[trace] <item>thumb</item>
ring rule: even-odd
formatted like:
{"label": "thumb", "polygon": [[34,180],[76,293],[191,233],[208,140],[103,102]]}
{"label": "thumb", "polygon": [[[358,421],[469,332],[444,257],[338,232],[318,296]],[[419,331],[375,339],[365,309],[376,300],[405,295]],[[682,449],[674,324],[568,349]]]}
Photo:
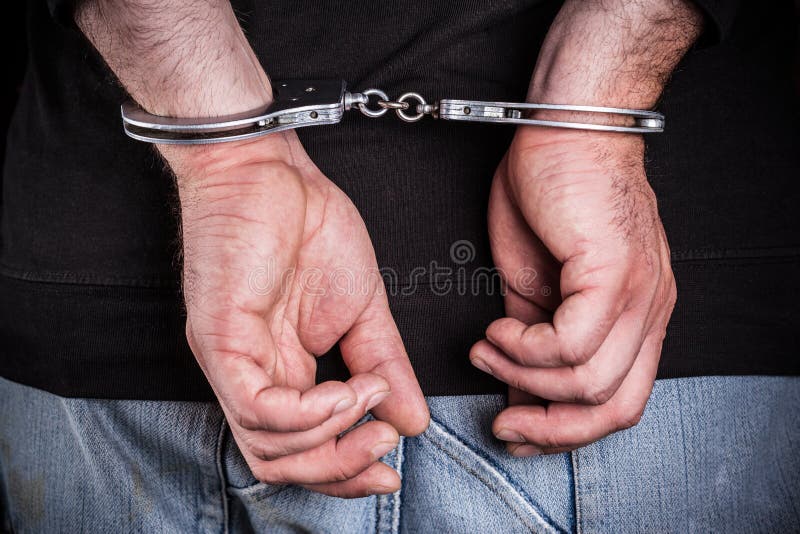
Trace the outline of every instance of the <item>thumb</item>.
{"label": "thumb", "polygon": [[374,294],[369,304],[340,342],[340,347],[343,359],[352,375],[363,373],[374,373],[384,378],[391,385],[391,393],[387,398],[372,410],[375,417],[393,425],[400,434],[409,436],[418,435],[426,429],[429,423],[429,411],[390,310],[385,293]]}

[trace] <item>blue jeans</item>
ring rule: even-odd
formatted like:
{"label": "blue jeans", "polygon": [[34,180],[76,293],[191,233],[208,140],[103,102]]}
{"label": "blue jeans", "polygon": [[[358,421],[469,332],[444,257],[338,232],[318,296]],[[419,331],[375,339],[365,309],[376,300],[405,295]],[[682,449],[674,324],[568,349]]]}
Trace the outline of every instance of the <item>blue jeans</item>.
{"label": "blue jeans", "polygon": [[207,403],[65,399],[0,379],[0,478],[4,527],[15,532],[329,532],[333,533],[392,532],[704,532],[713,531],[766,532],[800,530],[800,378],[760,377],[707,377],[658,381],[640,424],[575,452],[520,460],[510,457],[490,433],[491,419],[505,404],[502,396],[429,397],[433,423],[422,436],[406,439],[383,460],[402,474],[403,488],[395,495],[346,500],[323,496],[295,486],[274,486],[256,482],[236,448],[218,405]]}

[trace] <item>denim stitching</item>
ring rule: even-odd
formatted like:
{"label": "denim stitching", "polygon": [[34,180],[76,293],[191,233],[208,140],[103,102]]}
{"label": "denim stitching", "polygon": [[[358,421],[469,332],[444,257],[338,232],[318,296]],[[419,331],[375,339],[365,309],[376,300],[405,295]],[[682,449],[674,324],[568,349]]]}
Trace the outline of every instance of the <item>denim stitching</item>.
{"label": "denim stitching", "polygon": [[570,453],[571,463],[572,461],[573,482],[574,492],[573,490],[574,500],[575,521],[576,529],[576,534],[581,534],[583,529],[581,524],[582,516],[581,504],[580,500],[579,491],[579,449]]}
{"label": "denim stitching", "polygon": [[[390,494],[385,494],[377,495],[375,499],[375,507],[376,511],[375,518],[375,534],[388,534],[393,532],[395,504],[400,490]],[[384,458],[385,463],[397,471],[398,463],[396,450],[394,453],[390,452]]]}
{"label": "denim stitching", "polygon": [[[281,485],[266,484],[261,482],[256,479],[256,483],[252,485],[241,488],[234,488],[235,492],[242,497],[246,497],[254,502],[258,502],[268,497],[273,496],[289,488],[291,485],[287,484]],[[226,499],[225,503],[226,509],[228,505],[227,498],[227,487],[224,485],[224,496]],[[222,450],[221,446],[219,451],[220,457],[220,467],[222,468]],[[223,416],[223,429],[229,426]],[[220,474],[224,481],[224,469]]]}
{"label": "denim stitching", "polygon": [[293,486],[290,484],[276,485],[259,482],[249,487],[243,488],[236,488],[236,492],[240,494],[241,496],[246,497],[254,502],[258,502],[278,494]]}
{"label": "denim stitching", "polygon": [[[679,416],[683,455],[684,477],[684,481],[685,485],[684,489],[685,503],[684,501],[685,510],[689,510],[689,487],[688,472],[686,444],[685,425],[683,415],[683,411],[679,407],[678,412]],[[683,406],[683,402],[681,392],[682,385],[678,383],[675,389],[677,394],[678,406]]]}
{"label": "denim stitching", "polygon": [[227,486],[223,463],[223,447],[226,429],[227,425],[224,417],[222,417],[216,445],[215,458],[218,475],[220,480],[223,518],[223,534],[229,534],[229,508],[227,496]]}
{"label": "denim stitching", "polygon": [[396,448],[395,459],[395,469],[398,473],[401,483],[399,488],[393,496],[392,525],[392,534],[399,534],[400,519],[401,497],[403,477],[404,451],[404,438],[401,437]]}
{"label": "denim stitching", "polygon": [[380,515],[381,503],[381,495],[377,495],[375,499],[375,507],[374,522],[375,526],[374,531],[375,534],[380,534],[380,521],[381,513]]}
{"label": "denim stitching", "polygon": [[[496,494],[514,515],[533,532],[537,532],[534,527],[544,528],[547,532],[560,532],[559,528],[550,522],[542,512],[532,503],[523,490],[511,482],[510,478],[495,464],[465,443],[444,425],[433,418],[428,429],[422,436],[429,440],[432,445],[452,459],[468,473],[472,475],[489,489],[494,489],[489,478],[493,477],[511,488],[510,494],[517,497],[516,501],[521,504],[527,509],[529,516],[520,513],[509,499],[506,493],[498,492]],[[434,431],[453,441],[474,455],[476,460],[484,469],[484,474],[465,464],[464,460],[455,455],[432,437]]]}
{"label": "denim stitching", "polygon": [[495,461],[490,457],[485,456],[479,451],[475,449],[459,438],[454,431],[450,429],[447,425],[436,419],[432,418],[445,433],[460,443],[471,452],[490,465],[495,470],[514,488],[526,502],[530,506],[534,508],[547,524],[555,528],[555,522],[543,511],[538,509],[531,498],[527,494],[524,489],[511,482],[511,476]]}

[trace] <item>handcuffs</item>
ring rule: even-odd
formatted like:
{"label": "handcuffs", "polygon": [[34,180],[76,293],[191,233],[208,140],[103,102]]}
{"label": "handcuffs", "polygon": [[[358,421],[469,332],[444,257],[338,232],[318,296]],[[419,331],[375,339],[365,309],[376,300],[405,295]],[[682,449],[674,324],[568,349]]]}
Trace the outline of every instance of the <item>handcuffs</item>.
{"label": "handcuffs", "polygon": [[[268,106],[249,112],[214,118],[175,118],[152,115],[132,101],[123,104],[121,110],[125,133],[132,138],[145,142],[162,144],[205,144],[246,139],[295,128],[335,124],[341,122],[346,110],[357,109],[367,117],[378,118],[393,109],[401,120],[413,123],[428,115],[436,119],[467,122],[529,125],[612,132],[641,133],[663,132],[665,122],[664,115],[653,111],[607,107],[446,99],[430,104],[418,93],[408,92],[392,101],[384,91],[377,89],[368,89],[362,92],[349,92],[345,81],[322,80],[318,81],[290,80],[273,83],[274,100]],[[613,118],[626,124],[610,124],[537,119],[525,117],[532,110],[546,110],[558,112],[588,114]],[[377,97],[376,107],[370,107],[371,97]]]}

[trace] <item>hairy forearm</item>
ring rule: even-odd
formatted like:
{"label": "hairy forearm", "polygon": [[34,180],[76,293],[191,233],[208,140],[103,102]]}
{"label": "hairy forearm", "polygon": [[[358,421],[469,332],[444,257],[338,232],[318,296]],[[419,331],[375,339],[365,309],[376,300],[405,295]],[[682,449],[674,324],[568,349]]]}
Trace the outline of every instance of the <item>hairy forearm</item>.
{"label": "hairy forearm", "polygon": [[[83,0],[76,9],[75,21],[100,53],[130,95],[146,110],[157,115],[177,117],[214,117],[253,110],[268,104],[272,99],[271,87],[268,79],[245,37],[228,0]],[[225,166],[247,157],[247,143],[236,142],[211,145],[158,145],[159,151],[165,158],[176,175],[182,199],[186,193],[188,184],[199,185],[216,167]]]}
{"label": "hairy forearm", "polygon": [[75,18],[78,25],[104,58],[131,96],[148,111],[159,115],[199,117],[224,115],[254,109],[271,101],[271,91],[267,77],[256,58],[239,25],[228,0],[83,0],[76,9]]}
{"label": "hairy forearm", "polygon": [[541,51],[529,92],[529,100],[541,102],[644,108],[652,107],[659,97],[668,78],[683,55],[698,37],[702,26],[702,16],[688,0],[567,0],[551,27]]}

